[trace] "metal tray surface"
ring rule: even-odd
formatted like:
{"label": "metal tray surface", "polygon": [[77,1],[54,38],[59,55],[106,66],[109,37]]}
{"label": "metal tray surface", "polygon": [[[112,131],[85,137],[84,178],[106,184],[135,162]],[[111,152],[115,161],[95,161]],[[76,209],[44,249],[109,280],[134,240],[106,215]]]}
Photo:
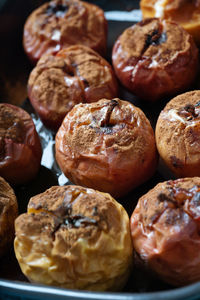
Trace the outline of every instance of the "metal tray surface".
{"label": "metal tray surface", "polygon": [[[68,180],[60,171],[54,159],[54,134],[45,128],[35,113],[29,102],[26,89],[27,81],[30,72],[33,67],[29,62],[23,51],[22,44],[22,38],[23,26],[26,19],[30,12],[45,1],[41,0],[0,0],[0,102],[6,102],[21,106],[30,113],[34,121],[42,143],[43,153],[40,170],[36,178],[30,183],[14,188],[19,204],[19,213],[26,211],[27,203],[32,196],[42,192],[53,185],[60,185],[69,184]],[[10,249],[10,252],[0,259],[0,300],[5,300],[12,299],[19,300],[34,299],[38,300],[47,299],[61,300],[61,299],[84,300],[88,299],[109,300],[153,300],[157,299],[168,300],[168,299],[193,300],[200,299],[200,283],[196,283],[182,288],[175,288],[163,282],[157,277],[138,262],[135,266],[131,275],[123,291],[118,293],[78,291],[40,285],[29,283],[22,273],[15,257],[13,249]],[[106,17],[108,21],[108,45],[107,58],[111,63],[111,53],[114,42],[124,29],[141,20],[141,12],[139,9],[139,0],[120,0],[116,1],[112,0],[91,0],[90,2],[97,4],[104,9]],[[125,199],[118,199],[126,209],[130,216],[139,198],[157,183],[169,178],[169,175],[160,167],[153,178],[127,195]],[[154,128],[159,113],[166,103],[166,100],[156,104],[147,104],[139,102],[138,99],[122,87],[120,87],[120,98],[126,100],[130,101],[141,108],[145,113]]]}

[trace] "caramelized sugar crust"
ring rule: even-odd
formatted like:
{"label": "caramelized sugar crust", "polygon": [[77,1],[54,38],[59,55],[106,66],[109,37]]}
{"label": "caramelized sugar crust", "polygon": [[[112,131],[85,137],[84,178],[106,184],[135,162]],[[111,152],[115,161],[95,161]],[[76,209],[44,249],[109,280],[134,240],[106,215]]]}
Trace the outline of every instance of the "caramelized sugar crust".
{"label": "caramelized sugar crust", "polygon": [[104,97],[111,99],[117,96],[118,92],[118,85],[113,71],[111,65],[93,50],[85,46],[79,45],[74,45],[58,52],[56,56],[52,55],[44,55],[39,61],[29,76],[28,87],[28,92],[30,100],[33,106],[46,126],[56,131],[60,126],[64,117],[73,107],[75,105],[82,102],[95,102]]}
{"label": "caramelized sugar crust", "polygon": [[93,4],[77,0],[54,0],[44,4],[34,11],[32,13],[28,18],[25,24],[24,28],[23,43],[25,51],[32,62],[36,63],[43,54],[56,53],[62,49],[73,45],[82,44],[93,49],[104,56],[106,52],[107,36],[107,22],[104,16],[103,10],[99,7]]}
{"label": "caramelized sugar crust", "polygon": [[10,104],[5,103],[1,103],[0,106],[0,175],[3,177],[9,182],[13,184],[21,184],[26,182],[32,179],[36,175],[38,171],[40,166],[41,154],[41,148],[40,141],[33,122],[31,116],[25,111],[23,109]]}
{"label": "caramelized sugar crust", "polygon": [[196,76],[198,68],[198,50],[192,38],[182,27],[171,21],[157,19],[158,18],[146,19],[129,28],[124,31],[114,44],[112,56],[113,64],[116,74],[123,85],[140,98],[149,101],[155,101],[181,92],[187,89],[193,82]]}
{"label": "caramelized sugar crust", "polygon": [[118,197],[122,196],[135,187],[144,182],[152,176],[157,165],[157,152],[155,142],[154,133],[149,121],[141,110],[128,102],[116,98],[111,100],[103,99],[95,103],[87,104],[78,104],[67,114],[56,136],[56,159],[61,169],[68,178],[73,182],[77,184],[93,188],[101,191],[108,192],[112,195]]}
{"label": "caramelized sugar crust", "polygon": [[131,229],[133,244],[135,249],[145,263],[153,270],[164,280],[169,283],[177,286],[186,285],[200,280],[200,261],[199,257],[200,245],[200,237],[199,233],[200,225],[200,177],[194,177],[167,181],[160,183],[139,199],[138,203],[131,217]]}
{"label": "caramelized sugar crust", "polygon": [[68,288],[95,290],[113,290],[120,289],[125,283],[130,271],[132,263],[132,245],[129,224],[129,219],[125,209],[108,194],[101,193],[92,189],[88,189],[78,186],[53,186],[45,192],[30,199],[27,212],[18,217],[15,223],[16,236],[15,243],[15,250],[16,256],[23,272],[31,281]]}
{"label": "caramelized sugar crust", "polygon": [[171,100],[160,113],[156,126],[156,132],[155,130],[157,148],[161,157],[170,170],[174,173],[176,177],[187,177],[200,176],[200,136],[200,93],[197,89],[196,91],[192,91],[179,95]]}

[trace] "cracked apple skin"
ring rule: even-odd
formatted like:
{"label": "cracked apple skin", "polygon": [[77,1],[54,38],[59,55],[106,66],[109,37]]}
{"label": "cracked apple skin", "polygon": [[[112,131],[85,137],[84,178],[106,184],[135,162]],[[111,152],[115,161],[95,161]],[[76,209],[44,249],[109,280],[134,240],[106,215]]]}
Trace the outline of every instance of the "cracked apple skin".
{"label": "cracked apple skin", "polygon": [[16,185],[25,183],[29,181],[35,177],[40,167],[40,163],[41,159],[42,151],[39,137],[32,119],[30,115],[26,111],[19,107],[9,104],[5,103],[1,103],[0,106],[0,175],[4,178],[10,183]]}
{"label": "cracked apple skin", "polygon": [[200,237],[199,233],[200,223],[200,177],[193,177],[167,181],[160,183],[139,199],[138,203],[131,217],[130,224],[133,243],[134,248],[144,263],[166,282],[176,286],[183,286],[200,280],[200,258],[199,254],[200,248]]}
{"label": "cracked apple skin", "polygon": [[128,102],[116,98],[111,100],[106,99],[102,99],[97,102],[88,104],[78,104],[68,113],[56,135],[56,159],[62,171],[73,183],[96,189],[101,191],[110,193],[113,197],[121,197],[137,186],[148,180],[154,173],[157,166],[157,150],[156,150],[154,133],[149,121],[144,114],[139,108]]}
{"label": "cracked apple skin", "polygon": [[93,49],[105,57],[107,44],[107,22],[105,18],[103,10],[99,7],[93,4],[84,1],[74,0],[53,0],[42,5],[32,12],[28,18],[24,26],[23,41],[24,50],[31,61],[35,64],[40,59],[43,54],[55,54],[59,51],[72,45],[82,44]]}
{"label": "cracked apple skin", "polygon": [[31,198],[28,205],[27,213],[21,215],[16,219],[15,226],[16,236],[14,244],[15,253],[23,273],[33,282],[73,289],[79,289],[99,291],[114,290],[119,290],[124,286],[132,268],[133,251],[129,223],[129,218],[124,208],[108,194],[78,186],[54,186],[42,193]]}
{"label": "cracked apple skin", "polygon": [[114,45],[112,55],[113,66],[117,76],[123,85],[141,99],[146,101],[154,102],[170,96],[175,95],[188,89],[194,81],[196,77],[199,63],[198,50],[191,35],[186,32],[182,27],[171,21],[153,18],[151,19],[146,19],[126,29],[117,40]]}
{"label": "cracked apple skin", "polygon": [[180,177],[187,177],[200,176],[200,100],[200,91],[196,90],[181,94],[169,101],[160,114],[157,121],[155,133],[157,148],[161,158],[165,164],[177,178]]}
{"label": "cracked apple skin", "polygon": [[36,66],[32,71],[29,77],[28,84],[28,95],[32,105],[40,117],[45,126],[57,132],[66,114],[78,103],[88,103],[97,101],[102,98],[112,99],[118,95],[118,84],[113,70],[110,64],[98,54],[98,53],[87,47],[82,45],[75,45],[60,51],[55,55],[44,55],[38,62]]}

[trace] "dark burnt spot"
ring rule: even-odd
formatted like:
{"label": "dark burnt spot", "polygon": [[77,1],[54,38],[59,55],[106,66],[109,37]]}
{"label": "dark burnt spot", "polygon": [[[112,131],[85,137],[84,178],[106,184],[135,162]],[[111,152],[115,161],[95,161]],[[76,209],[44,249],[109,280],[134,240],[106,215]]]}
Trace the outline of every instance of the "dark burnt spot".
{"label": "dark burnt spot", "polygon": [[72,77],[74,76],[74,74],[73,70],[67,70],[69,71],[65,73],[68,73],[66,74]]}
{"label": "dark burnt spot", "polygon": [[195,109],[197,106],[198,105],[187,104],[185,107],[179,110],[178,114],[183,117],[187,119],[186,120],[190,121],[191,120],[198,117],[199,115]]}
{"label": "dark burnt spot", "polygon": [[115,107],[115,106],[119,105],[118,101],[115,99],[111,99],[111,105]]}
{"label": "dark burnt spot", "polygon": [[178,168],[183,168],[183,163],[180,159],[175,156],[170,156],[171,164],[172,162],[173,167]]}
{"label": "dark burnt spot", "polygon": [[74,72],[74,68],[70,66],[65,63],[64,64],[62,68],[63,72],[67,75],[71,76],[71,77],[75,75]]}
{"label": "dark burnt spot", "polygon": [[64,17],[64,16],[68,10],[68,5],[59,3],[55,4],[56,3],[52,3],[48,5],[45,12],[48,16],[54,15],[59,18],[60,17]]}
{"label": "dark burnt spot", "polygon": [[162,32],[162,33],[157,29],[156,29],[151,33],[146,35],[146,37],[144,47],[142,51],[143,54],[146,50],[147,50],[149,46],[154,45],[152,46],[157,46],[165,42],[166,42],[167,38],[167,36],[166,32]]}
{"label": "dark burnt spot", "polygon": [[66,217],[64,220],[64,224],[62,224],[62,226],[66,226],[70,228],[76,228],[88,226],[94,225],[98,225],[98,221],[94,219],[87,217],[86,217],[82,215],[73,215]]}
{"label": "dark burnt spot", "polygon": [[160,193],[157,197],[160,202],[169,201],[171,201],[171,197],[170,199],[169,196],[164,193]]}
{"label": "dark burnt spot", "polygon": [[184,108],[184,110],[190,113],[190,115],[191,113],[193,117],[196,117],[197,115],[195,112],[195,106],[191,104],[187,104]]}
{"label": "dark burnt spot", "polygon": [[[70,203],[69,203],[66,205],[66,202],[64,198],[63,204],[58,207],[54,213],[53,213],[55,218],[54,219],[55,223],[53,233],[52,231],[52,236],[55,237],[55,233],[62,227],[71,228],[77,228],[89,226],[98,226],[98,221],[94,219],[90,218],[80,214],[73,214],[72,204]],[[94,216],[98,216],[97,209],[96,207],[95,212],[96,214],[93,213]]]}
{"label": "dark burnt spot", "polygon": [[162,43],[166,42],[167,36],[165,32],[161,34],[160,35],[159,30],[154,30],[152,33],[147,35],[146,38],[145,43],[145,47],[147,48],[151,45],[158,45]]}
{"label": "dark burnt spot", "polygon": [[175,200],[173,199],[173,195],[167,195],[164,193],[160,193],[157,197],[160,202],[162,202],[166,201],[171,203],[175,205],[176,207],[177,204]]}
{"label": "dark burnt spot", "polygon": [[89,87],[89,83],[85,78],[81,76],[80,78],[84,84],[84,87],[87,88]]}

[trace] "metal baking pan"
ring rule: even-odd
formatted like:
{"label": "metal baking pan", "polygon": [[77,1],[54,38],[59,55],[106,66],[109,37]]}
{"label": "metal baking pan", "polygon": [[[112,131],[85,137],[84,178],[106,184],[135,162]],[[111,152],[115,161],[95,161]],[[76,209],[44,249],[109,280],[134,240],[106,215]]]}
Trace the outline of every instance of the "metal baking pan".
{"label": "metal baking pan", "polygon": [[[28,77],[32,67],[24,53],[22,46],[22,38],[23,26],[26,19],[30,12],[45,1],[41,0],[0,0],[0,102],[6,102],[21,106],[29,112],[32,116],[41,139],[43,150],[43,154],[40,171],[38,175],[33,181],[28,184],[14,188],[18,200],[20,213],[25,211],[30,197],[44,191],[52,185],[62,184],[68,184],[69,182],[61,173],[54,159],[54,135],[44,127],[34,112],[27,98],[26,86]],[[21,271],[15,257],[13,249],[0,259],[0,300],[17,299],[15,300],[38,299],[50,299],[59,300],[63,299],[84,300],[88,299],[109,300],[152,300],[159,299],[166,300],[170,299],[191,300],[200,299],[200,283],[196,283],[182,288],[175,288],[163,282],[157,277],[138,262],[135,266],[126,286],[123,291],[118,293],[104,292],[94,292],[71,290],[33,284],[29,283]],[[114,41],[123,31],[123,30],[141,19],[141,13],[139,9],[139,0],[97,0],[89,1],[96,4],[103,8],[108,22],[108,47],[107,58],[111,63],[111,53]],[[167,178],[164,174],[157,171],[153,178],[127,195],[125,199],[119,200],[126,209],[130,216],[139,198],[157,183]],[[141,103],[130,93],[120,86],[120,99],[128,100],[140,107],[145,113],[154,127],[159,113],[167,101],[154,105]]]}

